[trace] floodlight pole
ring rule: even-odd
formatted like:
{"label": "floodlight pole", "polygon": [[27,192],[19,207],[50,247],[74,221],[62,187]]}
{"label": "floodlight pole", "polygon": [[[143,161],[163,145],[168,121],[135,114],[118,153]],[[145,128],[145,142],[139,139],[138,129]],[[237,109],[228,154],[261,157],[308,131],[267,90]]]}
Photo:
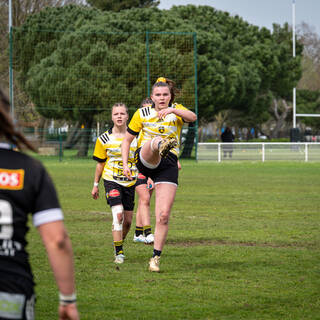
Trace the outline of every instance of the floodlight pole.
{"label": "floodlight pole", "polygon": [[12,0],[9,0],[9,33],[10,31],[10,30],[12,26]]}
{"label": "floodlight pole", "polygon": [[[293,51],[293,58],[297,57],[296,56],[296,44],[295,19],[295,0],[292,0],[292,33]],[[293,88],[293,128],[296,128],[296,88]]]}
{"label": "floodlight pole", "polygon": [[9,46],[10,50],[9,75],[9,91],[10,99],[11,111],[12,119],[14,119],[14,109],[13,90],[13,79],[12,60],[12,0],[9,0],[9,6],[8,10],[9,14],[8,20],[9,18]]}

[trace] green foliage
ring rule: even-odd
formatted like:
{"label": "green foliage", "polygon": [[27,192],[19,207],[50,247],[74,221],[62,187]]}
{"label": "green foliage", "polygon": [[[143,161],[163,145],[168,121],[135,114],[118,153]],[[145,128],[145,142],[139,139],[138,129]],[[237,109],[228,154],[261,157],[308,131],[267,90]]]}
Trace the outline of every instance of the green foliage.
{"label": "green foliage", "polygon": [[199,113],[201,118],[212,120],[215,114],[224,109],[234,109],[241,113],[239,117],[243,119],[242,123],[246,126],[260,124],[269,118],[269,109],[272,95],[287,98],[301,75],[301,68],[300,64],[302,48],[298,42],[297,47],[297,57],[293,60],[292,53],[291,33],[287,24],[283,28],[275,25],[273,34],[265,28],[260,29],[248,23],[237,16],[231,18],[227,12],[218,11],[211,7],[180,6],[172,8],[173,12],[183,19],[192,23],[197,33],[198,41],[199,69]]}
{"label": "green foliage", "polygon": [[[149,31],[150,47],[150,76],[151,84],[160,75],[175,79],[184,93],[181,100],[187,107],[194,108],[194,72],[185,66],[193,63],[193,37],[164,36],[156,33],[171,31],[197,33],[199,117],[211,121],[218,112],[228,109],[235,110],[246,126],[258,125],[270,118],[269,109],[272,96],[289,99],[292,89],[301,75],[301,58],[302,46],[297,43],[297,57],[293,59],[291,53],[291,35],[288,25],[282,27],[275,25],[273,33],[266,29],[251,25],[238,16],[232,17],[226,12],[217,11],[213,7],[188,5],[160,11],[156,8],[145,8],[122,10],[118,13],[71,6],[57,9],[50,8],[30,17],[21,29],[16,30],[14,46],[15,50],[15,68],[21,71],[20,80],[42,114],[49,117],[66,117],[71,120],[101,113],[105,107],[121,98],[121,92],[126,92],[126,102],[131,106],[136,106],[147,95],[146,56],[146,31]],[[57,105],[54,111],[48,111],[48,106]],[[35,30],[50,30],[51,33],[39,32]],[[58,97],[52,97],[53,94],[62,95],[63,99]],[[83,93],[85,87],[87,92]]]}
{"label": "green foliage", "polygon": [[156,7],[160,2],[161,1],[151,0],[87,0],[87,3],[94,7],[95,7],[104,11],[114,11],[118,12],[125,9],[138,8],[143,8]]}
{"label": "green foliage", "polygon": [[[298,113],[315,114],[319,114],[320,112],[320,91],[314,91],[299,89],[301,90],[297,90],[297,107]],[[310,126],[317,130],[318,129],[320,129],[320,119],[318,118],[306,118],[308,117],[302,119],[305,124]]]}
{"label": "green foliage", "polygon": [[292,58],[292,36],[291,31],[287,23],[282,28],[278,25],[274,25],[273,37],[275,41],[274,46],[275,46],[276,54],[275,58],[277,61],[278,68],[274,70],[275,77],[274,77],[271,88],[275,96],[279,98],[283,98],[290,101],[292,98],[292,88],[296,86],[298,82],[302,75],[302,70],[301,63],[303,47],[297,40],[296,49],[296,58]]}
{"label": "green foliage", "polygon": [[[146,51],[146,33],[141,31],[145,29],[144,20],[140,13],[141,9],[127,11],[117,14],[106,12],[102,14],[97,11],[69,6],[63,11],[59,9],[49,9],[40,13],[47,16],[48,25],[44,27],[40,16],[31,17],[23,28],[17,29],[15,33],[16,70],[21,70],[20,80],[40,113],[46,117],[51,118],[86,121],[95,115],[101,113],[114,103],[123,100],[128,106],[133,107],[139,105],[142,99],[148,95],[146,67],[147,57],[150,61],[149,79],[152,83],[161,75],[174,79],[182,90],[181,102],[192,108],[194,104],[194,61],[193,34],[180,35],[149,33],[149,57]],[[51,20],[65,21],[72,18],[79,13],[78,18],[74,19],[68,28],[58,23],[55,29],[51,24]],[[132,15],[141,20],[139,24],[128,16]],[[22,61],[24,56],[30,57],[27,62]],[[60,32],[62,28],[66,28],[66,32]],[[154,11],[149,10],[150,14]]]}

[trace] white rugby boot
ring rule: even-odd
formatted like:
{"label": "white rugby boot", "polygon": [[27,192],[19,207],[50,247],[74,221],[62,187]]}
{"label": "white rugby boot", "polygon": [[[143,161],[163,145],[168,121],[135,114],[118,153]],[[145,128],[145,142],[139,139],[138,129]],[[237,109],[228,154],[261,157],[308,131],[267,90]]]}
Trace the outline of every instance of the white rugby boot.
{"label": "white rugby boot", "polygon": [[147,235],[147,237],[145,237],[145,244],[153,244],[154,242],[154,236],[151,232],[151,234]]}
{"label": "white rugby boot", "polygon": [[137,243],[142,242],[140,243],[145,243],[146,239],[144,235],[140,234],[139,236],[134,235],[133,242]]}
{"label": "white rugby boot", "polygon": [[154,272],[160,272],[160,266],[159,268],[160,262],[160,256],[154,256],[156,257],[152,257],[149,262],[149,271]]}
{"label": "white rugby boot", "polygon": [[124,262],[125,256],[122,254],[117,254],[119,255],[115,255],[115,258],[114,263],[119,264],[123,264]]}

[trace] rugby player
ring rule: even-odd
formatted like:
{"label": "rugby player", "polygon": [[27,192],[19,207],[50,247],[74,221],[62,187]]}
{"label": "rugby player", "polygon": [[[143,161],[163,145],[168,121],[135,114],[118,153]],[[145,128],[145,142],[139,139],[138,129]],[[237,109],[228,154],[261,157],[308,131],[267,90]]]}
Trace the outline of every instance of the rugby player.
{"label": "rugby player", "polygon": [[128,110],[125,104],[121,103],[116,103],[112,108],[112,117],[113,127],[99,136],[97,139],[93,155],[93,159],[97,161],[93,187],[91,192],[93,199],[98,199],[99,195],[99,182],[102,177],[104,183],[106,198],[107,202],[111,208],[113,221],[112,226],[112,231],[115,253],[115,264],[123,264],[125,257],[123,247],[123,242],[131,227],[134,204],[134,200],[135,186],[137,174],[137,170],[134,158],[134,155],[137,145],[136,139],[130,146],[130,154],[128,158],[127,165],[130,171],[131,180],[124,175],[121,154],[121,145],[127,129],[127,122],[129,117]]}
{"label": "rugby player", "polygon": [[191,122],[195,121],[197,117],[195,113],[189,110],[180,104],[173,103],[177,92],[174,82],[161,76],[152,87],[151,98],[153,102],[152,106],[148,106],[137,110],[130,121],[125,137],[122,144],[122,155],[124,175],[131,180],[131,173],[128,160],[129,150],[130,145],[136,136],[140,134],[138,144],[138,148],[136,152],[137,158],[137,167],[140,173],[152,179],[155,184],[155,209],[156,221],[154,237],[154,244],[153,255],[149,262],[149,270],[153,272],[160,272],[160,257],[167,237],[170,214],[174,200],[178,183],[178,165],[179,145],[181,130],[184,122]]}
{"label": "rugby player", "polygon": [[40,162],[17,150],[25,148],[34,151],[36,150],[15,127],[9,113],[9,102],[0,89],[0,319],[16,319],[31,320],[35,319],[34,311],[35,297],[34,287],[35,285],[26,249],[26,235],[28,231],[28,215],[32,213],[32,222],[39,232],[47,252],[59,291],[60,302],[58,312],[60,320],[79,320],[76,302],[73,257],[73,253],[71,243],[63,223],[63,215],[53,183],[47,172]]}

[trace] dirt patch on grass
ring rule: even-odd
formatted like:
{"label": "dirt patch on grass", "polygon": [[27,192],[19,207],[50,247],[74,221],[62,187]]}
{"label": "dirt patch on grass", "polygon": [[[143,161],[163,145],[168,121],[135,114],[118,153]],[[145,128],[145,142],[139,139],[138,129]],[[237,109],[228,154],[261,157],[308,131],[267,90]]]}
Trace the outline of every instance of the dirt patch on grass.
{"label": "dirt patch on grass", "polygon": [[312,244],[308,243],[304,244],[298,243],[300,244],[290,243],[286,244],[268,243],[245,242],[228,241],[222,240],[183,240],[179,241],[175,240],[170,240],[166,242],[169,245],[185,247],[200,246],[232,246],[255,247],[262,247],[279,248],[283,248],[306,249],[315,249],[317,248],[316,244]]}

